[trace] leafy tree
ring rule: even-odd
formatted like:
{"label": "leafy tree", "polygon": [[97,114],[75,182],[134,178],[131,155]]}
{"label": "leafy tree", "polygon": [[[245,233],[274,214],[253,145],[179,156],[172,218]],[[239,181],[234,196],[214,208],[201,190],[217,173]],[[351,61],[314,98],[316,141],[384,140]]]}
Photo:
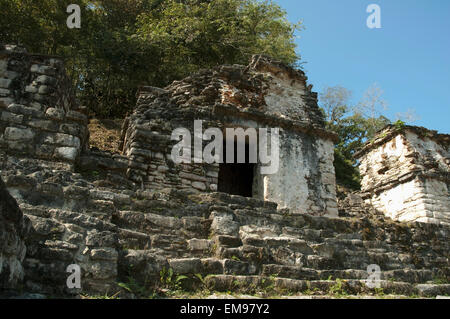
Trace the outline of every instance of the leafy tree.
{"label": "leafy tree", "polygon": [[334,163],[337,182],[340,184],[353,189],[359,189],[360,176],[356,166],[356,162],[353,156],[357,150],[363,146],[366,142],[374,137],[377,131],[389,124],[390,120],[382,115],[378,108],[382,107],[385,108],[386,103],[382,98],[381,89],[375,86],[371,86],[364,95],[363,100],[355,106],[350,106],[351,91],[337,85],[336,87],[326,87],[320,95],[320,104],[326,120],[326,127],[339,135],[339,141],[335,146],[335,159]]}
{"label": "leafy tree", "polygon": [[333,87],[325,87],[323,92],[319,94],[322,107],[325,117],[328,128],[331,128],[335,126],[340,124],[340,122],[343,118],[343,116],[349,112],[348,102],[352,94],[350,91],[343,87],[339,86]]}
{"label": "leafy tree", "polygon": [[[294,32],[301,28],[301,24],[292,24],[286,20],[286,12],[277,5],[268,1],[246,0],[74,0],[67,1],[53,0],[0,0],[0,11],[2,15],[0,22],[0,42],[24,45],[29,52],[59,55],[65,58],[68,72],[73,80],[80,102],[86,105],[100,117],[122,116],[134,107],[136,88],[141,85],[164,86],[197,70],[223,64],[247,64],[250,56],[256,53],[265,53],[293,65],[300,59],[295,52]],[[66,25],[66,8],[71,2],[81,6],[81,29],[68,29]]]}

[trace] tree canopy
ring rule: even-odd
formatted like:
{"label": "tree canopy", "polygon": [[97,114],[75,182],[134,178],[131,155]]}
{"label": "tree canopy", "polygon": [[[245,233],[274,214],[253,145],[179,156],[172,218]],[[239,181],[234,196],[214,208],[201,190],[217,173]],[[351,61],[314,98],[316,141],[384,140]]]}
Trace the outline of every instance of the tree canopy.
{"label": "tree canopy", "polygon": [[[74,83],[80,103],[87,106],[99,117],[121,117],[134,106],[136,89],[141,85],[164,86],[197,70],[223,64],[247,64],[252,54],[261,53],[269,55],[294,66],[300,59],[295,50],[294,31],[301,29],[301,24],[292,24],[286,18],[286,12],[277,5],[269,1],[245,0],[82,0],[61,1],[57,0],[0,0],[0,11],[2,15],[0,22],[0,42],[23,45],[29,52],[63,56],[66,61],[67,70]],[[65,23],[69,15],[66,11],[68,5],[73,3],[81,6],[81,29],[69,29]]]}
{"label": "tree canopy", "polygon": [[326,87],[319,96],[320,100],[320,105],[326,120],[326,125],[328,129],[335,132],[339,137],[339,141],[335,146],[335,158],[334,163],[337,182],[340,184],[353,189],[359,189],[360,185],[360,178],[355,159],[353,157],[356,151],[363,146],[366,142],[374,137],[377,132],[391,122],[388,118],[382,115],[382,111],[386,109],[387,104],[382,97],[383,92],[376,84],[368,88],[360,102],[353,106],[350,103],[351,93],[348,89],[340,86],[330,87]]}

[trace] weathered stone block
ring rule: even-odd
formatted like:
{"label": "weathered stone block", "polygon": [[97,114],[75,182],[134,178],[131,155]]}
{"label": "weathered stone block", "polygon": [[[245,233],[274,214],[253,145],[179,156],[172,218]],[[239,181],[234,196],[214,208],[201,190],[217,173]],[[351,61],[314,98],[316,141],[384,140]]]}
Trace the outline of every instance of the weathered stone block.
{"label": "weathered stone block", "polygon": [[91,259],[96,260],[109,260],[114,261],[118,259],[118,252],[113,248],[101,248],[99,249],[92,249],[90,253],[91,257]]}
{"label": "weathered stone block", "polygon": [[70,161],[75,161],[77,157],[78,153],[78,149],[74,147],[59,147],[55,149],[54,156],[59,159],[62,159]]}
{"label": "weathered stone block", "polygon": [[199,182],[192,182],[192,187],[199,190],[204,191],[206,190],[206,186],[205,183]]}
{"label": "weathered stone block", "polygon": [[0,97],[5,97],[10,95],[11,93],[12,92],[8,89],[0,88]]}
{"label": "weathered stone block", "polygon": [[44,143],[51,144],[57,144],[62,146],[66,146],[76,148],[78,149],[80,147],[81,143],[79,138],[75,136],[70,135],[61,133],[58,133],[54,134],[47,134],[44,140]]}
{"label": "weathered stone block", "polygon": [[34,120],[34,119],[29,121],[25,124],[27,125],[34,128],[39,129],[46,131],[57,131],[58,129],[58,124],[53,121],[47,120]]}
{"label": "weathered stone block", "polygon": [[64,118],[65,113],[64,112],[62,109],[52,108],[48,108],[50,109],[47,109],[45,114],[46,114],[47,117],[56,120],[63,120]]}
{"label": "weathered stone block", "polygon": [[36,234],[44,236],[63,233],[65,230],[65,226],[60,223],[54,220],[47,218],[43,218],[35,216],[28,215],[28,217],[31,221],[34,230]]}
{"label": "weathered stone block", "polygon": [[248,271],[249,267],[248,263],[230,259],[227,259],[223,261],[223,266],[224,272],[225,274],[244,275],[248,274]]}
{"label": "weathered stone block", "polygon": [[42,84],[56,85],[55,84],[57,83],[57,79],[53,77],[46,75],[39,75],[35,80],[35,82]]}
{"label": "weathered stone block", "polygon": [[0,88],[9,88],[12,82],[12,80],[10,79],[0,78]]}
{"label": "weathered stone block", "polygon": [[202,268],[202,263],[200,259],[196,258],[189,258],[187,259],[169,259],[168,261],[170,266],[176,274],[190,274],[203,273]]}
{"label": "weathered stone block", "polygon": [[0,107],[7,107],[13,103],[14,103],[14,99],[10,97],[0,97]]}
{"label": "weathered stone block", "polygon": [[117,277],[117,264],[113,262],[109,261],[96,261],[91,264],[89,264],[87,269],[86,270],[87,273],[91,275],[95,279],[105,280],[108,279],[113,279]]}
{"label": "weathered stone block", "polygon": [[31,72],[36,73],[48,75],[55,75],[56,71],[56,69],[55,68],[50,66],[44,65],[33,64],[30,69]]}
{"label": "weathered stone block", "polygon": [[37,87],[33,85],[29,85],[25,87],[25,92],[32,93],[37,93],[38,91],[38,87]]}
{"label": "weathered stone block", "polygon": [[1,120],[6,122],[18,124],[22,124],[24,116],[20,114],[16,114],[4,111],[1,115]]}
{"label": "weathered stone block", "polygon": [[107,231],[98,232],[96,231],[90,231],[87,236],[86,239],[86,245],[92,247],[113,247],[117,246],[118,242],[117,234]]}
{"label": "weathered stone block", "polygon": [[59,130],[63,132],[64,133],[80,137],[82,134],[83,130],[82,126],[81,126],[77,124],[69,124],[65,123],[60,125]]}
{"label": "weathered stone block", "polygon": [[53,92],[53,88],[50,86],[45,85],[41,85],[39,88],[38,93],[40,94],[44,94],[42,95],[48,94],[52,92]]}
{"label": "weathered stone block", "polygon": [[197,251],[203,251],[208,250],[210,249],[212,245],[212,241],[211,240],[201,239],[197,239],[196,238],[188,240],[188,246],[190,250]]}
{"label": "weathered stone block", "polygon": [[33,117],[38,118],[42,117],[42,112],[32,107],[30,107],[23,105],[15,103],[9,104],[7,108],[9,112],[20,114],[29,115]]}
{"label": "weathered stone block", "polygon": [[7,127],[5,131],[4,137],[6,140],[17,141],[30,141],[34,139],[35,135],[35,134],[32,129],[25,129],[13,127]]}

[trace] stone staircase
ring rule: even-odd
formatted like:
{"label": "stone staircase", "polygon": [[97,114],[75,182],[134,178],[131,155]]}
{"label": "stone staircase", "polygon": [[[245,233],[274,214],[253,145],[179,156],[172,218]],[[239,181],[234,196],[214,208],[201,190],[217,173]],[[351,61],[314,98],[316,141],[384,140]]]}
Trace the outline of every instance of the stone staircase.
{"label": "stone staircase", "polygon": [[[385,293],[408,294],[448,294],[449,284],[436,284],[440,279],[449,278],[450,270],[448,259],[449,248],[446,239],[449,229],[443,227],[423,224],[405,225],[380,218],[374,220],[351,218],[331,218],[300,215],[292,215],[287,211],[278,211],[275,204],[224,194],[214,193],[207,195],[190,195],[195,202],[181,210],[160,209],[159,216],[153,209],[151,213],[135,212],[141,219],[133,219],[135,223],[125,225],[152,235],[151,245],[142,250],[131,250],[123,257],[126,265],[128,259],[136,262],[136,254],[148,260],[156,254],[163,255],[168,258],[151,269],[172,268],[175,274],[191,276],[198,274],[205,279],[203,284],[212,289],[222,291],[233,291],[243,287],[254,292],[269,286],[294,292],[311,291],[328,291],[340,279],[345,280],[343,289],[352,293],[361,293],[373,291],[366,286],[367,266],[375,263],[381,267],[381,287]],[[119,215],[129,221],[128,212],[119,211]],[[159,240],[161,230],[169,241],[163,242]],[[186,212],[193,212],[196,216],[186,216]],[[125,224],[117,221],[117,225],[124,228]]]}
{"label": "stone staircase", "polygon": [[[30,218],[33,226],[33,234],[27,243],[28,250],[24,265],[26,274],[25,289],[51,295],[82,293],[113,294],[121,289],[116,283],[133,280],[143,286],[153,287],[161,284],[161,271],[171,269],[176,276],[183,275],[188,277],[183,283],[184,288],[247,292],[270,291],[287,294],[340,292],[352,294],[380,292],[366,286],[367,265],[377,264],[381,271],[380,287],[384,293],[427,296],[450,294],[449,227],[429,224],[394,222],[380,215],[368,213],[362,205],[358,215],[353,207],[350,217],[331,218],[292,214],[287,210],[279,210],[274,203],[220,193],[200,194],[169,190],[153,192],[126,185],[124,173],[114,166],[114,170],[104,170],[91,174],[28,167],[19,174],[13,169],[2,169],[2,175],[11,194],[17,199],[24,214]],[[66,289],[67,265],[79,264],[82,270],[82,290],[70,290]]]}

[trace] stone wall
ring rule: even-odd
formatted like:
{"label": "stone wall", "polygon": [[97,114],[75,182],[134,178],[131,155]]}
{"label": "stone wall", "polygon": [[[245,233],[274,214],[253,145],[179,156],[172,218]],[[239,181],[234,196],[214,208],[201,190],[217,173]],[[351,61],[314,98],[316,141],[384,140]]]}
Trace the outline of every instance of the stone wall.
{"label": "stone wall", "polygon": [[[384,292],[419,294],[422,285],[431,285],[436,278],[449,278],[449,226],[393,222],[382,215],[370,216],[361,204],[355,218],[332,218],[293,214],[287,209],[279,209],[276,203],[220,193],[199,193],[168,189],[157,191],[143,190],[119,178],[125,176],[125,168],[118,170],[117,161],[106,154],[90,154],[89,166],[78,173],[30,165],[27,169],[20,168],[21,175],[16,177],[17,163],[3,168],[2,174],[8,188],[18,199],[21,209],[31,220],[32,232],[27,238],[27,253],[24,262],[26,290],[51,296],[70,295],[81,293],[131,296],[118,286],[118,282],[127,283],[133,281],[141,287],[152,289],[161,285],[161,269],[172,269],[174,273],[188,276],[186,289],[202,286],[194,274],[201,274],[210,289],[222,291],[237,289],[233,282],[254,282],[253,289],[264,288],[264,281],[275,281],[275,286],[286,291],[299,292],[315,288],[326,291],[333,283],[329,278],[342,278],[356,292],[370,291],[364,284],[369,264],[378,264],[382,270]],[[81,291],[66,288],[66,266],[77,263],[82,269]],[[450,285],[438,285],[440,295],[449,291]]]}
{"label": "stone wall", "polygon": [[303,133],[298,133],[294,134],[287,132],[282,132],[280,139],[280,166],[278,172],[274,174],[256,177],[261,180],[262,186],[264,190],[264,197],[258,197],[266,200],[278,203],[281,208],[287,208],[296,213],[303,213],[320,216],[320,215],[337,216],[337,209],[335,187],[335,174],[333,165],[334,145],[331,140],[317,138]]}
{"label": "stone wall", "polygon": [[[268,285],[295,293],[318,290],[326,292],[334,283],[329,277],[345,279],[344,285],[354,293],[366,292],[367,264],[378,264],[382,270],[382,285],[386,292],[431,295],[450,293],[450,285],[433,283],[449,277],[449,227],[445,225],[394,222],[383,215],[370,215],[366,204],[340,210],[351,211],[350,217],[337,217],[332,160],[334,135],[323,129],[315,95],[307,88],[304,75],[280,64],[256,57],[249,68],[238,66],[223,66],[211,71],[204,71],[171,85],[165,89],[142,87],[135,112],[125,121],[123,133],[123,155],[87,148],[85,118],[71,102],[71,96],[65,89],[65,77],[58,59],[27,54],[10,46],[1,52],[2,98],[0,174],[10,195],[0,186],[0,289],[13,288],[23,279],[23,290],[53,296],[71,296],[79,294],[134,296],[120,287],[130,282],[149,289],[161,286],[161,270],[173,269],[174,274],[187,275],[186,288],[206,287],[211,290],[237,290],[235,283],[253,289],[265,289]],[[255,197],[247,198],[217,192],[218,166],[205,164],[175,165],[170,159],[171,133],[174,128],[185,127],[191,130],[195,119],[204,119],[204,127],[281,127],[281,165],[278,175],[257,177]],[[66,266],[77,264],[81,269],[81,289],[68,289]],[[53,78],[53,92],[46,95],[38,92],[47,84],[37,79],[42,75]],[[72,148],[71,157],[58,157],[59,148]],[[289,99],[288,108],[281,102],[293,94],[299,94]],[[196,275],[201,274],[205,280],[200,281]],[[16,201],[25,217],[21,217]],[[327,214],[335,217],[313,216]]]}
{"label": "stone wall", "polygon": [[[94,152],[84,153],[76,170],[81,173],[74,173],[56,164],[52,166],[47,162],[35,159],[4,163],[1,168],[1,173],[8,191],[17,199],[21,209],[31,222],[31,230],[24,239],[28,250],[22,265],[25,271],[24,290],[47,295],[77,294],[80,290],[67,289],[66,280],[69,275],[66,270],[69,265],[76,264],[82,268],[82,291],[99,292],[105,293],[115,286],[117,275],[117,267],[119,240],[117,226],[111,222],[115,211],[115,205],[120,206],[128,201],[133,188],[126,179],[123,158],[106,153]],[[104,187],[115,185],[113,190]]]}
{"label": "stone wall", "polygon": [[317,105],[317,96],[306,83],[306,77],[301,71],[295,70],[280,63],[261,56],[254,56],[249,66],[222,66],[212,70],[204,70],[181,81],[176,81],[164,89],[145,87],[141,88],[137,105],[133,114],[126,119],[123,131],[123,151],[130,160],[128,174],[130,179],[148,189],[160,189],[166,187],[203,192],[218,190],[219,165],[202,163],[176,164],[171,160],[171,150],[176,141],[171,141],[172,131],[177,128],[188,128],[194,137],[194,120],[203,120],[203,129],[214,127],[223,131],[227,128],[240,127],[245,128],[280,128],[280,169],[274,174],[259,175],[259,164],[255,170],[253,197],[276,202],[282,207],[290,208],[297,213],[337,216],[333,159],[333,142],[337,136],[325,130],[322,116]]}
{"label": "stone wall", "polygon": [[379,133],[377,138],[363,149],[357,156],[360,162],[360,172],[363,177],[362,182],[362,190],[367,201],[393,219],[403,221],[416,221],[450,224],[450,198],[449,194],[450,176],[450,155],[449,150],[450,136],[436,133],[422,128],[408,126],[404,128],[389,127]]}
{"label": "stone wall", "polygon": [[80,154],[81,150],[85,148],[88,137],[87,124],[87,119],[82,113],[78,112],[71,89],[71,83],[65,74],[62,60],[56,57],[27,54],[24,50],[14,46],[0,46],[0,148],[2,160],[12,160],[20,158],[36,158],[59,162],[66,167],[71,168]]}
{"label": "stone wall", "polygon": [[31,224],[28,218],[24,217],[15,199],[7,192],[4,182],[0,179],[0,293],[5,289],[15,289],[19,288],[25,275],[22,263],[25,257],[26,249],[25,240],[29,233]]}

